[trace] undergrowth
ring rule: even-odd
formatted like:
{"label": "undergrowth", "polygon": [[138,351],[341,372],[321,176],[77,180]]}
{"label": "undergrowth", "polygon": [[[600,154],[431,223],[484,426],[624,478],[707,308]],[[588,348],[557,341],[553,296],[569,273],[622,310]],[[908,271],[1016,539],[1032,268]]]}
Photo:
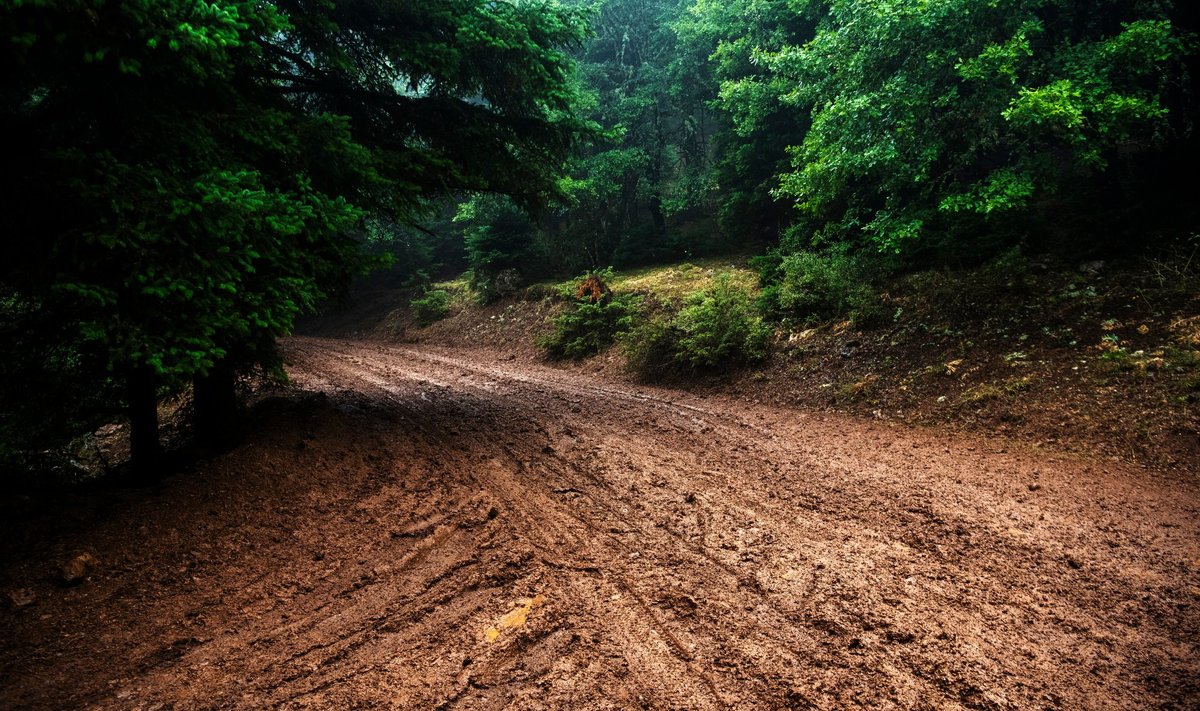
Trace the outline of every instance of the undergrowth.
{"label": "undergrowth", "polygon": [[747,289],[741,287],[727,274],[716,275],[711,287],[689,298],[684,308],[673,316],[652,319],[624,336],[622,342],[630,367],[643,376],[652,376],[674,370],[715,370],[763,360],[767,354],[772,330],[758,314]]}
{"label": "undergrowth", "polygon": [[434,289],[425,292],[422,296],[412,299],[410,303],[413,316],[418,325],[423,327],[445,318],[449,313],[451,301],[451,294],[447,291],[439,289]]}
{"label": "undergrowth", "polygon": [[605,277],[611,277],[611,270],[587,275],[573,283],[564,285],[558,290],[559,296],[571,299],[571,305],[554,319],[552,331],[538,339],[538,345],[553,359],[581,359],[598,353],[614,343],[619,336],[634,327],[641,313],[643,298],[635,294],[613,294],[605,283]]}

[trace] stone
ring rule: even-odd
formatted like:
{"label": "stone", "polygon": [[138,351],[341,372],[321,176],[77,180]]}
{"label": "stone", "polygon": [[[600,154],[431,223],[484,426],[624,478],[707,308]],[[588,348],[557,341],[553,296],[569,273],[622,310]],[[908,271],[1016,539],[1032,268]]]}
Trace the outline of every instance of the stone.
{"label": "stone", "polygon": [[36,596],[32,589],[26,588],[20,588],[9,591],[7,595],[10,604],[14,609],[18,609],[30,606],[36,601]]}
{"label": "stone", "polygon": [[96,559],[88,553],[83,553],[73,557],[73,558],[63,565],[60,571],[60,580],[64,585],[73,586],[84,582],[95,567]]}

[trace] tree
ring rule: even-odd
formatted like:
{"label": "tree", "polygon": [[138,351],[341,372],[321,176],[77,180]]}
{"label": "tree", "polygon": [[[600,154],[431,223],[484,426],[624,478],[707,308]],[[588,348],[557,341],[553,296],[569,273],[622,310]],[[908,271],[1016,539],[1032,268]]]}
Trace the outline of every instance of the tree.
{"label": "tree", "polygon": [[152,469],[157,449],[156,394],[194,378],[201,433],[213,433],[226,418],[236,370],[273,358],[275,336],[289,331],[296,315],[341,289],[364,264],[359,247],[365,219],[373,214],[403,224],[418,220],[437,197],[464,191],[507,191],[524,207],[537,208],[555,194],[558,169],[586,127],[574,118],[569,47],[578,45],[587,30],[582,13],[548,0],[485,3],[457,0],[419,2],[201,2],[197,0],[2,0],[0,26],[7,41],[0,59],[0,138],[5,156],[3,231],[11,237],[0,248],[4,263],[0,283],[24,304],[35,304],[42,318],[68,324],[126,386],[136,463]]}
{"label": "tree", "polygon": [[522,211],[511,199],[493,195],[478,195],[460,205],[455,220],[465,225],[463,237],[468,263],[472,273],[472,284],[487,302],[499,297],[518,286],[520,280],[538,272],[539,252],[536,236],[537,227],[526,212]]}
{"label": "tree", "polygon": [[799,236],[813,235],[817,242],[848,242],[893,252],[952,248],[977,236],[1030,231],[1032,220],[1049,213],[1060,224],[1089,211],[1112,220],[1112,207],[1130,204],[1120,196],[1124,172],[1139,159],[1180,140],[1186,87],[1183,63],[1190,42],[1170,22],[1169,3],[1134,0],[1022,0],[1000,3],[977,0],[837,0],[799,4],[821,10],[817,34],[810,42],[759,53],[756,58],[789,83],[782,100],[812,117],[812,126],[791,150],[792,169],[782,176],[779,195],[795,201],[803,221]]}
{"label": "tree", "polygon": [[677,253],[668,242],[668,219],[674,214],[702,207],[709,197],[708,164],[710,160],[709,119],[703,88],[697,84],[694,64],[682,60],[672,24],[686,4],[681,0],[605,0],[596,4],[594,34],[579,53],[581,91],[587,96],[586,115],[604,130],[570,166],[569,175],[562,183],[567,199],[549,226],[552,241],[569,243],[566,269],[598,268],[616,263],[636,263]]}
{"label": "tree", "polygon": [[713,138],[715,157],[711,181],[719,186],[719,220],[722,229],[733,237],[753,243],[773,243],[794,218],[788,200],[774,195],[780,176],[791,168],[787,148],[803,141],[811,117],[782,100],[793,89],[789,80],[760,60],[765,55],[808,42],[814,35],[817,11],[781,0],[695,0],[673,23],[683,55],[698,76],[693,82],[705,88],[705,99],[717,109],[720,120]]}

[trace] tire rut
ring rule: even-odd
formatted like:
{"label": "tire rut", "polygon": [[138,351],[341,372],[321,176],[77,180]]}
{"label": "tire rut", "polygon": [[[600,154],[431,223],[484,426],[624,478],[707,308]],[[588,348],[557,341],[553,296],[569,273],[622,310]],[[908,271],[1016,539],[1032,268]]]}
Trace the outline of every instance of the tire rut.
{"label": "tire rut", "polygon": [[[10,639],[36,639],[37,665],[0,655],[0,670],[22,670],[0,687],[0,706],[39,708],[302,708],[501,709],[1186,708],[1200,705],[1200,498],[1196,485],[1119,466],[871,422],[606,382],[530,364],[403,346],[303,338],[283,342],[298,392],[267,408],[255,440],[141,503],[118,509],[86,539],[101,560],[129,560],[84,586],[40,603],[39,615],[0,617],[0,630]],[[72,624],[95,637],[67,636]]]}

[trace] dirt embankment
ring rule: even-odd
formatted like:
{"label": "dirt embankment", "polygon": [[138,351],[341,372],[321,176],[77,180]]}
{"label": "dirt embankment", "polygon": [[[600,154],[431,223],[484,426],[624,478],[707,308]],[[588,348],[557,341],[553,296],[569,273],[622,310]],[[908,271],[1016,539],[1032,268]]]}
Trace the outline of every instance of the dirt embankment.
{"label": "dirt embankment", "polygon": [[[1200,471],[1200,290],[1185,287],[1198,282],[1193,271],[1176,278],[1141,260],[1083,273],[1069,265],[1031,262],[1018,279],[1006,270],[931,271],[903,276],[880,288],[873,318],[862,323],[779,323],[768,361],[720,373],[680,372],[671,386],[696,394],[724,396],[788,407],[854,414],[884,421],[945,428],[1181,473]],[[553,329],[552,318],[570,305],[543,284],[495,304],[480,307],[461,291],[448,318],[423,328],[414,323],[406,306],[412,294],[399,290],[361,291],[353,302],[308,323],[309,333],[483,351],[530,363],[545,362],[545,353],[535,346],[537,337]],[[735,264],[720,261],[707,270],[682,264],[650,268],[614,279],[617,291],[640,293],[661,312],[711,284],[711,273],[732,273],[744,284],[754,274]],[[613,347],[590,359],[555,363],[556,368],[633,384],[620,348]]]}
{"label": "dirt embankment", "polygon": [[[17,608],[0,613],[0,708],[690,708],[886,708],[1075,709],[1194,708],[1200,704],[1200,491],[1190,477],[1156,475],[1115,463],[1051,454],[994,440],[607,383],[580,374],[432,349],[296,338],[284,346],[299,392],[262,404],[253,439],[241,449],[149,490],[58,503],[56,517],[13,509],[19,529],[5,541],[2,587]],[[60,561],[82,551],[94,556],[84,583],[67,589],[48,581]]]}

